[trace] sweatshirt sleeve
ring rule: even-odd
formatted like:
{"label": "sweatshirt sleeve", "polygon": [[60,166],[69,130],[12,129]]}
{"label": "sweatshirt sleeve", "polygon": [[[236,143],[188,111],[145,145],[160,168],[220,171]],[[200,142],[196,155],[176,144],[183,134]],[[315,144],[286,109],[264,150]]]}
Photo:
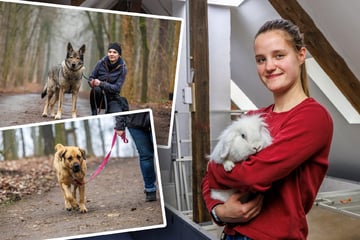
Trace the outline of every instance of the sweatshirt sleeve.
{"label": "sweatshirt sleeve", "polygon": [[[315,167],[327,168],[328,164],[328,155],[332,138],[333,128],[331,117],[323,107],[318,104],[315,106],[311,105],[297,110],[290,114],[287,114],[285,118],[280,116],[272,116],[267,120],[270,127],[270,131],[273,138],[273,143],[269,146],[247,160],[239,163],[233,168],[231,172],[226,172],[221,164],[217,164],[213,162],[209,163],[208,170],[217,183],[227,188],[234,188],[246,192],[250,191],[257,192],[263,192],[270,188],[275,181],[282,179],[287,176],[297,168],[306,162],[312,161]],[[208,175],[204,181],[208,182]]]}
{"label": "sweatshirt sleeve", "polygon": [[127,117],[127,115],[117,115],[119,116],[115,116],[115,128],[113,129],[118,130],[124,131],[126,127],[127,123],[126,119]]}
{"label": "sweatshirt sleeve", "polygon": [[218,204],[222,203],[221,201],[217,200],[211,198],[211,188],[210,188],[208,172],[206,172],[201,184],[203,197],[206,207],[210,213],[211,209]]}
{"label": "sweatshirt sleeve", "polygon": [[89,77],[89,81],[91,81],[93,79],[97,79],[98,77],[98,69],[100,68],[101,60],[99,60],[96,64],[94,68]]}

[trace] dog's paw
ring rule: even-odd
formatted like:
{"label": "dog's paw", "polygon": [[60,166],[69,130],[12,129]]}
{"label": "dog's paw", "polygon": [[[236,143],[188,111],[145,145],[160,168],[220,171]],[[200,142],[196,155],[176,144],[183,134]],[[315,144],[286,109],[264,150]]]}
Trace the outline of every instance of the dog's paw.
{"label": "dog's paw", "polygon": [[67,211],[71,211],[72,210],[72,206],[69,201],[65,200],[65,208]]}
{"label": "dog's paw", "polygon": [[233,169],[235,165],[234,162],[233,162],[229,160],[225,160],[223,164],[225,171],[229,172]]}
{"label": "dog's paw", "polygon": [[43,112],[42,117],[47,117],[48,116],[45,112],[44,114]]}
{"label": "dog's paw", "polygon": [[88,211],[86,207],[83,205],[84,206],[80,206],[79,211],[81,213],[86,213]]}
{"label": "dog's paw", "polygon": [[61,118],[61,114],[57,114],[55,117],[55,120],[60,120]]}
{"label": "dog's paw", "polygon": [[79,210],[79,205],[78,204],[74,204],[74,205],[67,206],[64,208],[68,211],[74,211],[72,210],[76,211]]}

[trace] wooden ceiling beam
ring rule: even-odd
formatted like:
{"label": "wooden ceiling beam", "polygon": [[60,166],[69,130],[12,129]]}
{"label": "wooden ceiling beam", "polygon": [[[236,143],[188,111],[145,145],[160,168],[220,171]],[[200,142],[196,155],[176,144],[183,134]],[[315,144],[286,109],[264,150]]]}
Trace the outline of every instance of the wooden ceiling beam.
{"label": "wooden ceiling beam", "polygon": [[315,24],[311,17],[307,13],[296,0],[268,0],[282,18],[290,20],[295,24],[299,26],[302,33],[304,33],[304,38],[306,47],[314,58],[323,69],[338,88],[348,100],[356,110],[360,113],[360,82],[350,69],[342,57],[338,54]]}

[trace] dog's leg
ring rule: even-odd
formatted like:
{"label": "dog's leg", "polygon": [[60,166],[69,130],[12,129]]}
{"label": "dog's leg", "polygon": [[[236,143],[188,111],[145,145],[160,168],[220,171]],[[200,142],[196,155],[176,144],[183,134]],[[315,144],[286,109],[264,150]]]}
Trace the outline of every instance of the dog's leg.
{"label": "dog's leg", "polygon": [[87,211],[87,209],[85,205],[85,184],[81,184],[83,185],[79,186],[79,190],[80,196],[79,204],[80,212],[82,213],[86,213]]}
{"label": "dog's leg", "polygon": [[54,107],[56,103],[59,99],[59,93],[58,91],[54,93],[52,97],[49,104],[50,110],[49,108],[50,112],[50,115],[53,119],[55,116],[55,112]]}
{"label": "dog's leg", "polygon": [[49,96],[50,92],[48,90],[48,81],[49,81],[47,78],[47,82],[46,82],[42,92],[41,98],[46,97],[45,99],[45,103],[42,115],[43,117],[47,117],[48,112]]}
{"label": "dog's leg", "polygon": [[72,118],[76,118],[77,116],[77,108],[76,110],[77,103],[78,91],[73,90],[75,91],[72,94]]}
{"label": "dog's leg", "polygon": [[59,94],[58,107],[56,116],[55,117],[56,120],[61,119],[62,115],[62,108],[64,97],[64,90],[60,85]]}
{"label": "dog's leg", "polygon": [[74,187],[73,188],[72,195],[75,200],[77,199],[77,197],[76,194],[77,196],[76,192],[78,187],[76,186],[78,185],[73,185]]}
{"label": "dog's leg", "polygon": [[49,96],[46,96],[45,104],[44,107],[42,115],[42,117],[47,117],[48,115],[48,110],[49,100]]}
{"label": "dog's leg", "polygon": [[71,211],[73,209],[78,209],[79,207],[78,202],[77,204],[76,199],[74,199],[72,194],[70,190],[70,186],[67,185],[63,183],[61,184],[61,188],[63,192],[65,202],[65,206],[66,210]]}

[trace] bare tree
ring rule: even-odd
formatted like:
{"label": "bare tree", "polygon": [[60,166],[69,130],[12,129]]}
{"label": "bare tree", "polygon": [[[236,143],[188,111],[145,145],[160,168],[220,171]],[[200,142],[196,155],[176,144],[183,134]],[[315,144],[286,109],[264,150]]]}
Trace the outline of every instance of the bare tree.
{"label": "bare tree", "polygon": [[98,127],[99,131],[99,135],[101,142],[102,155],[105,155],[105,142],[104,135],[102,130],[101,123],[100,119],[97,119]]}
{"label": "bare tree", "polygon": [[43,155],[45,151],[44,152],[45,146],[44,141],[42,135],[42,130],[38,127],[32,127],[31,130],[31,139],[33,140],[34,148],[34,156],[41,156]]}
{"label": "bare tree", "polygon": [[12,130],[6,130],[2,132],[3,134],[3,139],[4,151],[3,149],[4,160],[11,160],[18,159],[18,146],[16,136],[16,130],[14,129],[10,129]]}
{"label": "bare tree", "polygon": [[40,127],[40,132],[43,138],[44,148],[44,149],[43,153],[46,155],[50,155],[54,153],[54,147],[55,145],[54,140],[54,136],[53,132],[52,125],[44,125]]}
{"label": "bare tree", "polygon": [[149,49],[148,45],[147,36],[146,19],[142,17],[140,19],[141,45],[143,53],[143,68],[141,86],[141,102],[145,103],[146,101],[147,103],[148,96],[147,98],[148,82],[148,73],[149,53]]}
{"label": "bare tree", "polygon": [[88,120],[84,120],[86,121],[83,121],[85,137],[86,143],[87,154],[91,156],[92,156],[96,155],[94,153],[93,147],[91,142],[92,136],[92,135],[89,124]]}
{"label": "bare tree", "polygon": [[19,129],[20,133],[20,138],[22,153],[22,157],[26,157],[27,156],[26,153],[26,149],[24,135],[23,128],[21,128]]}
{"label": "bare tree", "polygon": [[64,123],[57,123],[59,124],[55,124],[55,144],[60,143],[63,145],[67,145],[68,143],[66,135],[65,127]]}

